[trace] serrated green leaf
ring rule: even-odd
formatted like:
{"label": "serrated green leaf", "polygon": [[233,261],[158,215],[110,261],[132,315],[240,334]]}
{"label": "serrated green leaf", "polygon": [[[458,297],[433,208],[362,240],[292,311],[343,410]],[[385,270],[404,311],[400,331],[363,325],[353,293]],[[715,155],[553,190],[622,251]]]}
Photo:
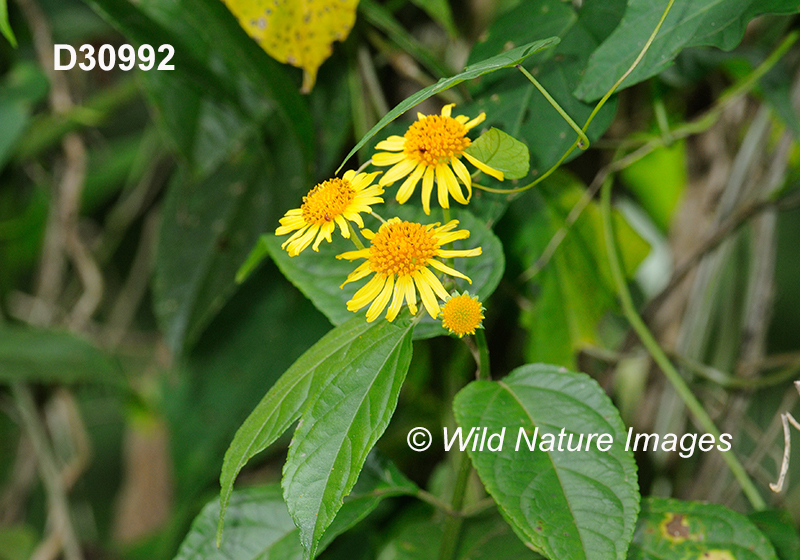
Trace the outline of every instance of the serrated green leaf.
{"label": "serrated green leaf", "polygon": [[[354,314],[346,309],[346,303],[362,285],[363,281],[340,286],[359,263],[335,259],[336,255],[353,250],[355,246],[349,241],[334,234],[332,243],[322,242],[318,252],[309,249],[294,257],[290,257],[280,246],[285,238],[278,238],[272,235],[266,235],[261,238],[266,245],[273,260],[288,279],[309,298],[320,311],[325,314],[334,325],[339,325],[350,319]],[[449,244],[445,248],[462,249],[482,247],[483,255],[467,258],[456,258],[454,267],[472,280],[472,285],[460,278],[444,284],[460,291],[468,289],[470,293],[479,295],[484,301],[491,295],[502,277],[504,266],[504,258],[502,244],[486,226],[466,210],[451,208],[452,218],[459,220],[459,229],[468,229],[471,233],[470,238]],[[414,338],[419,339],[448,334],[439,323],[426,314],[415,329]],[[421,209],[410,205],[393,206],[394,214],[403,219],[428,224],[437,221],[430,216],[426,216]],[[376,221],[373,227],[376,231],[380,224]],[[366,313],[362,309],[358,315]]]}
{"label": "serrated green leaf", "polygon": [[[585,374],[576,374],[554,366],[537,364],[521,366],[499,382],[474,381],[457,394],[453,406],[457,421],[461,428],[486,427],[491,434],[507,429],[502,449],[496,452],[467,450],[485,486],[519,537],[551,558],[568,558],[572,560],[623,560],[632,536],[638,512],[639,497],[635,463],[631,452],[625,450],[625,427],[610,400],[596,382]],[[610,434],[614,441],[606,453],[597,449],[596,440],[585,450],[588,434]],[[518,451],[514,451],[521,427],[531,439],[538,428],[536,451],[530,451],[523,437]],[[545,434],[551,434],[559,443],[553,451],[541,451]],[[570,433],[576,438],[584,435],[582,451],[568,451]],[[558,451],[562,429],[565,433],[563,451]]]}
{"label": "serrated green leaf", "polygon": [[108,356],[86,341],[66,332],[20,327],[3,324],[0,328],[0,383],[9,383],[23,381],[46,383],[79,383],[86,382],[123,385],[124,381],[118,365]]}
{"label": "serrated green leaf", "polygon": [[530,155],[526,145],[499,129],[493,128],[484,133],[468,146],[465,151],[480,161],[493,168],[504,173],[505,179],[517,179],[527,176],[530,166]]}
{"label": "serrated green leaf", "polygon": [[369,452],[383,433],[391,418],[411,359],[413,321],[399,319],[394,323],[380,321],[355,341],[339,359],[329,360],[320,369],[325,378],[314,384],[291,444],[283,473],[282,486],[290,514],[299,528],[306,560],[315,557],[320,540],[341,507],[343,498],[348,495],[356,482]]}
{"label": "serrated green leaf", "polygon": [[[525,547],[509,526],[497,512],[494,510],[480,516],[466,519],[462,528],[458,545],[455,554],[455,560],[544,560],[542,556]],[[378,560],[428,560],[435,558],[440,548],[444,532],[444,522],[440,519],[423,518],[417,521],[407,522],[397,535],[388,542],[378,556]]]}
{"label": "serrated green leaf", "polygon": [[784,510],[767,510],[752,513],[748,515],[748,519],[769,539],[775,550],[779,560],[791,560],[800,558],[800,536],[790,514]]}
{"label": "serrated green leaf", "polygon": [[642,510],[627,560],[665,560],[688,558],[710,558],[722,560],[777,560],[774,549],[766,538],[747,518],[720,505],[658,498],[645,498],[642,503]]}
{"label": "serrated green leaf", "polygon": [[526,44],[502,53],[480,62],[468,66],[460,73],[448,78],[443,78],[436,83],[423,89],[402,101],[381,119],[356,145],[348,154],[338,169],[337,173],[349,159],[353,155],[375,135],[389,123],[411,108],[428,98],[463,82],[503,68],[507,68],[520,63],[534,53],[559,43],[559,39],[555,37]]}
{"label": "serrated green leaf", "polygon": [[237,431],[225,455],[220,478],[220,501],[222,505],[218,524],[217,539],[221,539],[226,510],[236,476],[253,456],[268,447],[296,421],[305,407],[312,389],[324,383],[335,367],[353,352],[369,347],[369,343],[362,338],[369,333],[379,328],[382,323],[368,324],[362,317],[353,317],[350,321],[330,331],[293,363],[270,389]]}
{"label": "serrated green leaf", "polygon": [[[800,7],[796,0],[675,0],[671,10],[645,56],[634,70],[620,85],[620,89],[636,84],[662,71],[670,65],[679,52],[685,48],[700,46],[715,46],[725,50],[731,50],[741,41],[746,27],[750,20],[759,15],[767,13],[788,14],[800,11]],[[592,55],[584,76],[574,94],[587,102],[601,98],[633,63],[663,14],[666,3],[659,0],[631,0],[622,21],[617,28]]]}
{"label": "serrated green leaf", "polygon": [[[233,492],[228,506],[226,538],[218,549],[215,538],[216,524],[220,514],[220,504],[218,499],[211,500],[194,521],[174,560],[255,560],[265,558],[273,560],[299,560],[304,556],[298,530],[288,512],[279,485],[275,484]],[[353,526],[375,509],[383,499],[393,496],[416,493],[417,487],[402,475],[394,464],[380,454],[371,453],[352,493],[344,502],[335,523],[330,526],[319,546],[320,551],[324,550],[333,539]]]}
{"label": "serrated green leaf", "polygon": [[7,8],[7,0],[0,0],[0,31],[15,49],[17,46],[17,42],[9,23]]}

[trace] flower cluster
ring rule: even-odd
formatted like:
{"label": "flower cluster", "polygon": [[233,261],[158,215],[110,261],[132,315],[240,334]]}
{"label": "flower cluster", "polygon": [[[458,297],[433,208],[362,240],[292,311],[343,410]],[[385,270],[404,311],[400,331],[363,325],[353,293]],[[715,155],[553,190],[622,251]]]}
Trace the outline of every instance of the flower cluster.
{"label": "flower cluster", "polygon": [[[466,151],[471,144],[468,132],[486,119],[484,112],[471,120],[465,116],[451,116],[454,104],[449,104],[437,115],[418,115],[418,120],[410,126],[404,136],[391,136],[377,144],[371,163],[378,167],[391,166],[375,185],[379,172],[368,173],[348,171],[340,178],[332,178],[317,185],[304,197],[300,208],[289,210],[280,221],[275,235],[291,235],[281,246],[292,256],[296,256],[309,246],[316,252],[323,240],[330,242],[337,225],[343,238],[352,238],[360,249],[339,254],[337,258],[351,261],[364,259],[341,286],[373,275],[347,303],[347,309],[356,312],[369,305],[366,315],[368,321],[374,321],[386,310],[386,319],[393,322],[405,303],[412,314],[416,314],[418,298],[431,318],[442,318],[444,327],[460,337],[480,327],[484,312],[480,301],[466,293],[450,295],[434,271],[471,282],[470,278],[440,260],[481,255],[481,248],[458,250],[443,248],[446,244],[469,237],[470,231],[458,228],[458,222],[423,224],[392,218],[382,223],[377,232],[365,229],[361,213],[372,214],[372,206],[383,202],[384,188],[404,179],[395,196],[400,205],[408,201],[421,180],[422,207],[426,215],[430,215],[430,199],[435,185],[439,206],[448,210],[451,197],[460,204],[467,204],[472,196],[472,177],[462,158],[481,171],[500,180],[504,178],[503,173],[480,161]],[[356,224],[369,246],[363,247],[352,224]]]}

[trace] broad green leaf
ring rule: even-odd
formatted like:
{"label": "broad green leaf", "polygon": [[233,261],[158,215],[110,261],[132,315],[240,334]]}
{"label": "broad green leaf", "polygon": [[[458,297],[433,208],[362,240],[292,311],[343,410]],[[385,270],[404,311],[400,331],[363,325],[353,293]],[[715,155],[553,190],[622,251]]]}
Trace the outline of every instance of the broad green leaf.
{"label": "broad green leaf", "polygon": [[330,331],[294,362],[270,389],[237,431],[225,455],[220,478],[221,491],[220,500],[222,505],[217,538],[221,538],[226,508],[236,476],[254,455],[265,449],[289,428],[299,418],[306,405],[312,388],[321,386],[344,359],[354,354],[366,352],[371,348],[372,334],[382,328],[380,322],[369,324],[361,317],[352,317],[350,321]]}
{"label": "broad green leaf", "polygon": [[392,121],[408,110],[430,97],[466,81],[503,68],[508,68],[520,63],[534,53],[558,43],[559,39],[555,37],[545,39],[526,44],[502,53],[480,62],[468,66],[460,73],[448,78],[442,78],[437,83],[427,87],[407,98],[386,114],[356,145],[348,154],[337,171],[338,172],[350,157],[356,153],[366,142]]}
{"label": "broad green leaf", "polygon": [[314,383],[291,444],[283,473],[282,485],[289,512],[299,529],[306,560],[315,556],[320,540],[341,507],[343,498],[352,490],[369,452],[383,433],[391,418],[411,359],[413,320],[398,319],[395,323],[380,321],[349,346],[320,366],[318,372],[325,377]]}
{"label": "broad green leaf", "polygon": [[0,31],[15,49],[17,46],[17,42],[9,23],[7,8],[7,0],[0,0]]}
{"label": "broad green leaf", "polygon": [[[562,40],[555,48],[531,57],[523,64],[576,123],[582,125],[595,107],[578,99],[572,93],[581,79],[591,52],[613,28],[625,7],[625,0],[587,0],[577,12],[567,3],[556,0],[527,0],[498,19],[475,45],[468,60],[479,60],[486,52],[506,44],[522,44],[538,36],[558,35]],[[557,162],[577,139],[576,133],[524,75],[517,71],[513,73],[489,75],[476,82],[472,90],[475,103],[460,109],[467,115],[483,110],[486,114],[485,125],[498,127],[528,146],[532,178],[540,175]],[[613,98],[596,116],[586,132],[591,142],[598,139],[610,125],[616,111],[616,102]],[[486,180],[488,187],[508,188],[507,184]],[[566,161],[579,156],[583,152],[575,148]]]}
{"label": "broad green leaf", "polygon": [[307,300],[283,278],[274,266],[268,266],[253,276],[252,280],[241,286],[207,328],[192,349],[176,366],[177,370],[164,380],[162,390],[170,397],[164,400],[162,408],[172,437],[170,449],[176,471],[181,474],[176,479],[176,501],[187,502],[206,497],[201,494],[219,480],[224,455],[239,428],[264,395],[293,363],[329,330],[327,322]]}
{"label": "broad green leaf", "polygon": [[774,549],[766,538],[747,518],[720,505],[656,498],[645,498],[642,503],[642,510],[627,560],[667,560],[688,558],[724,560],[777,560]]}
{"label": "broad green leaf", "polygon": [[[299,537],[299,531],[290,517],[279,486],[275,484],[241,490],[232,493],[228,507],[225,538],[218,549],[215,537],[216,524],[220,514],[220,505],[217,499],[210,501],[194,521],[174,560],[254,560],[266,558],[273,560],[299,560],[304,556]],[[370,513],[387,497],[416,493],[417,487],[401,474],[395,465],[379,454],[373,453],[368,458],[363,471],[351,495],[345,499],[336,521],[330,526],[319,546],[320,552],[326,548],[335,537],[352,527]]]}
{"label": "broad green leaf", "polygon": [[[765,13],[788,14],[800,11],[800,5],[794,0],[675,0],[669,13],[648,51],[637,67],[620,85],[620,89],[636,84],[666,69],[683,48],[702,46],[714,46],[727,51],[732,49],[742,40],[746,26],[752,18]],[[658,0],[631,0],[622,20],[616,29],[592,55],[584,76],[574,93],[578,98],[589,101],[601,98],[632,64],[659,21],[668,3]]]}
{"label": "broad green leaf", "polygon": [[[523,545],[514,533],[511,528],[495,510],[480,516],[466,519],[460,533],[460,539],[455,555],[455,560],[544,560],[543,557]],[[426,518],[417,521],[407,522],[396,537],[389,541],[379,555],[377,560],[429,560],[438,556],[444,531],[444,523],[439,519]]]}
{"label": "broad green leaf", "polygon": [[[608,312],[617,308],[615,287],[608,267],[600,214],[598,204],[590,202],[547,263],[532,280],[535,297],[532,308],[522,315],[522,322],[532,332],[525,355],[529,361],[555,363],[574,368],[574,354],[585,345],[597,345],[601,343],[598,333],[598,324]],[[534,266],[554,236],[564,224],[568,215],[584,194],[585,188],[575,177],[564,172],[557,172],[539,186],[531,196],[536,203],[533,209],[512,208],[508,211],[517,216],[520,232],[508,246],[517,255],[524,269]],[[649,246],[631,227],[619,212],[614,212],[613,216],[623,258],[626,275],[630,277],[649,252]]]}
{"label": "broad green leaf", "polygon": [[530,166],[530,158],[527,146],[504,132],[495,128],[491,128],[475,140],[465,151],[490,167],[504,173],[506,179],[517,179],[527,176]]}
{"label": "broad green leaf", "polygon": [[[519,537],[551,558],[568,558],[572,560],[623,560],[632,536],[638,512],[639,498],[635,463],[631,452],[624,450],[626,431],[617,411],[605,393],[594,380],[584,374],[576,374],[555,366],[536,364],[522,366],[500,381],[474,381],[457,394],[453,405],[456,418],[461,428],[486,427],[489,433],[499,433],[506,427],[505,438],[499,451],[467,449],[482,481]],[[607,451],[600,451],[596,444],[602,434],[609,434],[614,440]],[[531,452],[521,430],[531,439],[536,435],[535,450]],[[580,451],[568,451],[568,446],[576,447],[576,440],[584,445]],[[554,439],[553,450],[547,451],[547,438]],[[599,434],[588,446],[589,434]],[[561,447],[560,433],[566,433]]]}
{"label": "broad green leaf", "polygon": [[687,182],[686,143],[681,141],[668,146],[659,148],[622,170],[621,176],[626,185],[656,224],[666,233],[669,229],[673,214],[684,192]]}
{"label": "broad green leaf", "polygon": [[87,382],[123,385],[124,381],[119,366],[108,356],[86,341],[66,332],[22,327],[3,324],[0,328],[0,383],[8,383],[22,381],[45,383],[76,383]]}
{"label": "broad green leaf", "polygon": [[775,550],[779,560],[791,560],[800,558],[800,536],[793,520],[788,512],[784,510],[768,510],[750,513],[747,518],[769,539]]}
{"label": "broad green leaf", "polygon": [[[332,243],[323,242],[318,253],[309,249],[292,258],[280,246],[285,239],[269,235],[262,236],[260,243],[266,244],[270,255],[285,276],[313,302],[317,308],[325,314],[334,325],[339,325],[350,319],[354,314],[346,309],[346,303],[363,284],[366,280],[351,283],[339,288],[348,276],[358,265],[357,261],[338,260],[334,256],[354,249],[353,244],[335,233]],[[467,258],[456,258],[453,266],[471,279],[472,284],[460,279],[444,283],[447,289],[469,290],[473,294],[478,294],[484,302],[497,286],[504,270],[504,258],[502,245],[489,229],[466,210],[451,208],[452,218],[460,220],[459,229],[468,229],[471,233],[470,238],[449,244],[444,248],[465,249],[482,246],[483,255]],[[426,224],[440,221],[432,216],[425,216],[421,209],[408,205],[391,205],[400,218]],[[447,334],[438,322],[425,315],[415,330],[415,338],[419,339]],[[366,224],[376,230],[380,223]],[[366,311],[362,309],[357,315],[363,316]]]}

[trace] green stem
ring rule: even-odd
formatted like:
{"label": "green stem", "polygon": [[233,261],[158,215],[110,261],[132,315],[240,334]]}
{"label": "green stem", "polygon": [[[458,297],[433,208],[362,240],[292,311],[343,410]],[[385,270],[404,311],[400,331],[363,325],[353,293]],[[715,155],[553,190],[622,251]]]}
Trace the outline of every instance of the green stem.
{"label": "green stem", "polygon": [[365,248],[359,237],[357,232],[350,221],[347,222],[350,233],[350,238],[358,250],[364,250]]}
{"label": "green stem", "polygon": [[[675,0],[670,0],[658,23],[634,62],[601,99],[590,114],[581,130],[586,132],[593,119],[619,86],[633,71],[639,64],[650,47],[673,5]],[[484,188],[483,190],[490,192],[502,194],[508,194],[526,191],[539,183],[555,171],[580,143],[582,139],[578,138],[572,145],[556,163],[541,176],[536,179],[529,184],[515,189],[502,189]]]}
{"label": "green stem", "polygon": [[462,508],[470,473],[472,469],[472,465],[468,455],[465,451],[459,451],[460,455],[457,476],[454,488],[451,504],[452,511],[458,514],[449,516],[446,521],[441,545],[439,553],[439,560],[453,560],[457,551],[461,527],[463,523],[463,517],[459,515]]}
{"label": "green stem", "polygon": [[577,146],[583,150],[588,149],[590,143],[588,138],[585,133],[573,120],[539,82],[521,65],[517,63],[516,68],[519,69],[538,90],[578,135],[579,139]]}
{"label": "green stem", "polygon": [[[610,196],[612,180],[610,175],[604,183],[601,192],[601,213],[604,236],[608,254],[608,259],[612,275],[622,306],[623,313],[654,360],[663,372],[685,405],[694,416],[698,426],[719,440],[720,433],[713,421],[659,345],[637,312],[623,274],[611,220]],[[766,506],[765,502],[758,490],[733,452],[722,452],[722,458],[731,470],[754,509],[763,510]]]}
{"label": "green stem", "polygon": [[475,338],[479,353],[479,360],[478,379],[487,380],[491,380],[489,352],[484,330],[479,328],[475,333]]}
{"label": "green stem", "polygon": [[450,222],[451,220],[450,208],[442,208],[443,218],[443,223],[446,224]]}

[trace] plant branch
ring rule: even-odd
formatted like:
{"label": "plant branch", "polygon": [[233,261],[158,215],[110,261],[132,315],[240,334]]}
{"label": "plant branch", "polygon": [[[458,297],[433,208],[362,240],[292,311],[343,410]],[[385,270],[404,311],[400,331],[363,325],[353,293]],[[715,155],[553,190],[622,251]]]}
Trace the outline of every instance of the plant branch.
{"label": "plant branch", "polygon": [[[601,192],[601,213],[604,236],[608,254],[608,259],[613,279],[621,302],[623,313],[643,344],[667,378],[685,405],[692,413],[699,427],[719,440],[720,433],[713,421],[659,345],[637,312],[623,274],[612,225],[610,198],[612,181],[608,179],[604,182]],[[734,453],[731,451],[722,453],[722,457],[734,475],[754,509],[762,510],[766,507],[766,503]]]}

